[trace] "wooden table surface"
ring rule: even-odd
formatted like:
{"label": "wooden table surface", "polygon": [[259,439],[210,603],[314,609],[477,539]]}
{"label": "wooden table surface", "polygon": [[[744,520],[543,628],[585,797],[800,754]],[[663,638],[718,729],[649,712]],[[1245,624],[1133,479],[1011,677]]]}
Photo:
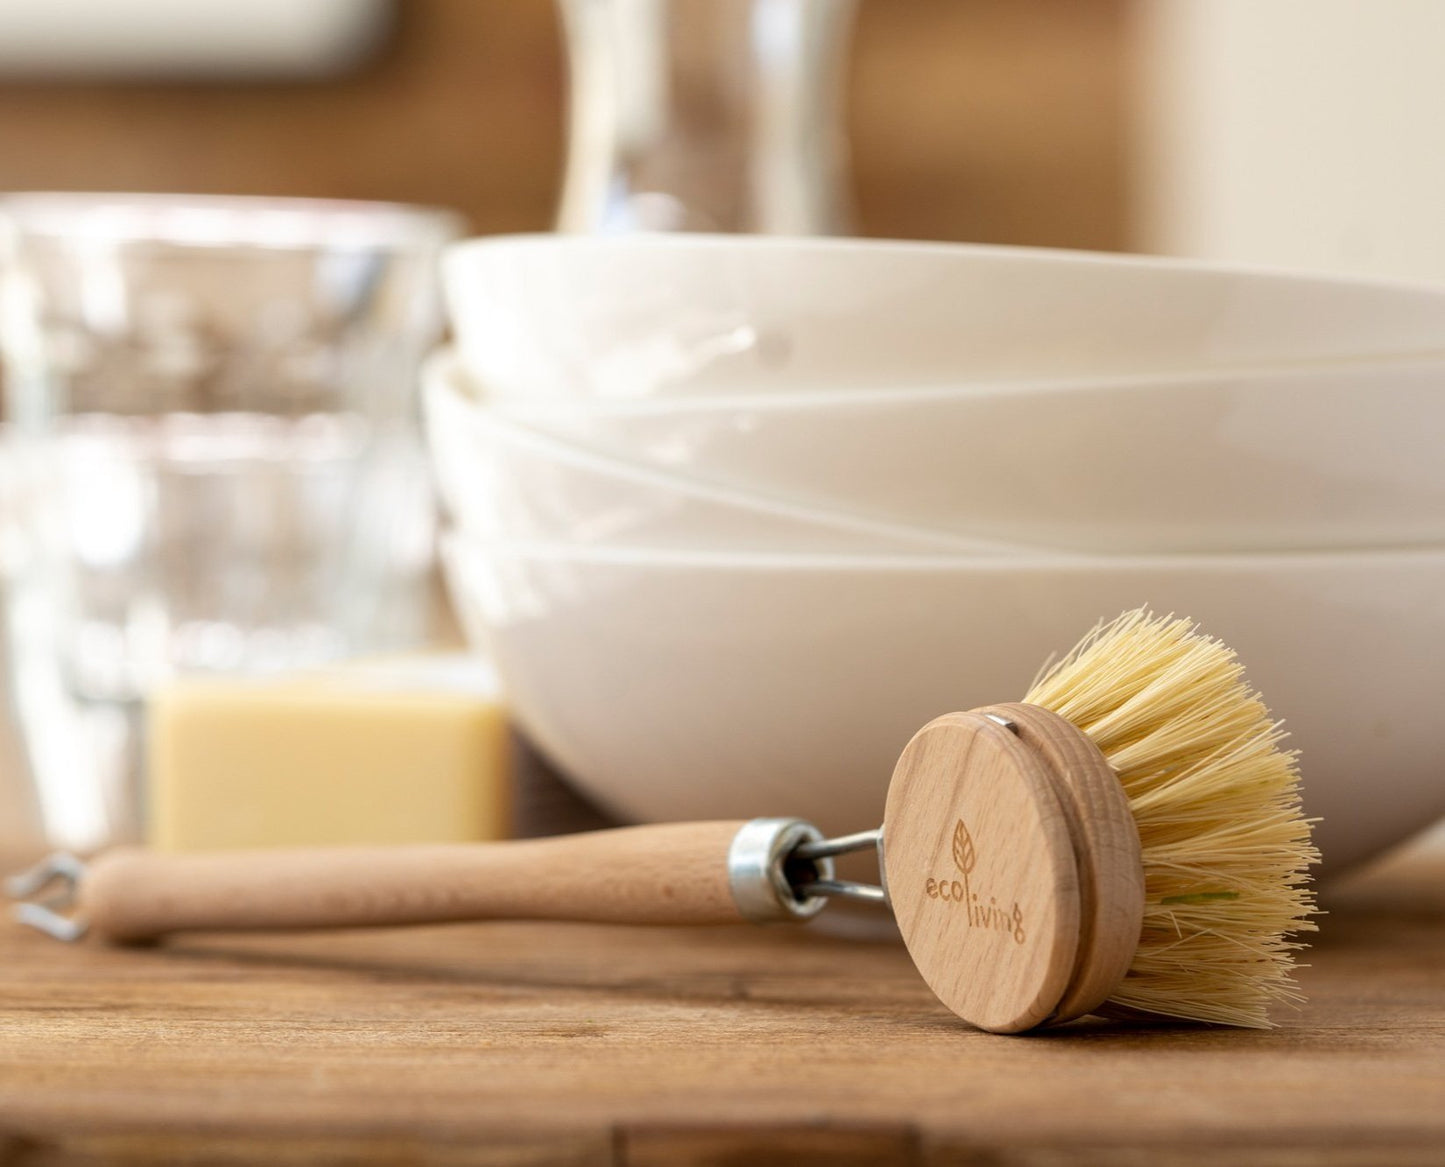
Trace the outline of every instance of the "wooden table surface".
{"label": "wooden table surface", "polygon": [[1046,1165],[1053,1164],[1445,1164],[1445,854],[1431,851],[1387,865],[1331,896],[1322,934],[1301,979],[1311,1001],[1270,1033],[1182,1027],[1145,1029],[1090,1022],[1027,1038],[972,1032],[937,1006],[897,945],[782,929],[645,930],[513,923],[335,935],[196,938],[145,951],[66,946],[0,923],[0,1164],[197,1163],[822,1163]]}

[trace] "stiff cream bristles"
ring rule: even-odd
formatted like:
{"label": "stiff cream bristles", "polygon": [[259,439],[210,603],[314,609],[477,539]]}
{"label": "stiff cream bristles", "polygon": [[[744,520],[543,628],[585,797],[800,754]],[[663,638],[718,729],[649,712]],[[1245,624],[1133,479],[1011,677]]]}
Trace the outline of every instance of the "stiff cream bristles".
{"label": "stiff cream bristles", "polygon": [[1270,1004],[1301,1000],[1291,981],[1295,933],[1314,929],[1306,868],[1319,859],[1300,809],[1295,756],[1279,747],[1284,732],[1243,678],[1243,668],[1227,646],[1198,632],[1190,621],[1156,616],[1141,608],[1100,627],[1035,682],[1024,701],[1049,708],[1068,719],[1094,741],[1119,776],[1140,834],[1147,901],[1140,942],[1127,976],[1108,1004],[1157,1015],[1250,1027],[1267,1027]]}

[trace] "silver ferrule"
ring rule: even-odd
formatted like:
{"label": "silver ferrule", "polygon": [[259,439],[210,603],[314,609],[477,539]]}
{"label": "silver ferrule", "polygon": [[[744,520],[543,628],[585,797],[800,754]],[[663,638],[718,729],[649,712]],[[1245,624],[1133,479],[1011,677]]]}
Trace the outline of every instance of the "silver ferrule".
{"label": "silver ferrule", "polygon": [[[730,889],[741,915],[749,921],[760,922],[810,919],[827,903],[824,897],[799,894],[795,889],[785,865],[801,844],[821,842],[824,837],[817,828],[803,820],[790,818],[761,818],[749,821],[735,835],[729,850],[728,863]],[[833,870],[831,858],[808,860],[817,877],[832,879]]]}

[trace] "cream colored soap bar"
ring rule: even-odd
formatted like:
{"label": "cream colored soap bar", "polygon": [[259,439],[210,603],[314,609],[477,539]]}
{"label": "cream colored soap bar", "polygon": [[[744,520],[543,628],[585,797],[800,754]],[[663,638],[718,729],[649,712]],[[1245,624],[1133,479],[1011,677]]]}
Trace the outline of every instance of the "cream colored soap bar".
{"label": "cream colored soap bar", "polygon": [[150,845],[168,851],[267,846],[475,841],[506,837],[510,828],[511,789],[507,722],[495,676],[486,662],[461,656],[441,655],[379,660],[280,678],[197,679],[178,682],[154,695],[150,709],[148,810]]}

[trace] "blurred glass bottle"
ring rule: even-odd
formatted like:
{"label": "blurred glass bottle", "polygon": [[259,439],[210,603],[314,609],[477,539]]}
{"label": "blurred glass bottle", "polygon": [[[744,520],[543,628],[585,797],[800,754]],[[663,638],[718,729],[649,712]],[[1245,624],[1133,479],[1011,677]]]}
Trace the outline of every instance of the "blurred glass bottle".
{"label": "blurred glass bottle", "polygon": [[845,179],[847,153],[842,114],[843,82],[855,0],[561,0],[571,77],[568,158],[557,228],[577,232],[676,231],[744,232],[798,235],[847,233],[852,222]]}

